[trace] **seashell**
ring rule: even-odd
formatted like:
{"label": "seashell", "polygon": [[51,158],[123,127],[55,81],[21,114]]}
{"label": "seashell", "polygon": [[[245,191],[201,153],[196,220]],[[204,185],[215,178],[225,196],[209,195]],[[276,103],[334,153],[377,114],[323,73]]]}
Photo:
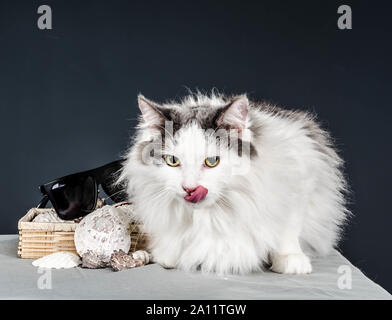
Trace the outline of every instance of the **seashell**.
{"label": "seashell", "polygon": [[72,268],[77,266],[82,263],[80,259],[75,253],[60,251],[62,252],[56,252],[52,254],[48,255],[45,256],[33,261],[31,265],[42,268],[52,268],[56,269],[65,268]]}
{"label": "seashell", "polygon": [[[82,219],[75,230],[74,239],[76,249],[79,255],[82,257],[89,252],[85,259],[97,260],[97,257],[102,260],[101,262],[106,264],[109,263],[112,253],[116,250],[123,250],[125,253],[129,251],[131,244],[130,230],[129,229],[132,216],[132,205],[115,206],[105,205],[105,206],[91,213]],[[100,265],[96,260],[91,265]],[[85,265],[91,264],[87,261]]]}
{"label": "seashell", "polygon": [[142,260],[134,259],[132,255],[128,254],[121,250],[117,251],[117,250],[113,252],[113,253],[110,260],[110,264],[114,272],[115,271],[121,271],[125,269],[133,268],[145,265],[145,262]]}
{"label": "seashell", "polygon": [[62,220],[57,214],[54,210],[50,210],[50,209],[47,211],[39,214],[31,221],[34,222],[44,223],[57,222],[62,222],[62,223],[66,222],[70,222],[71,221]]}
{"label": "seashell", "polygon": [[105,199],[101,198],[98,197],[97,202],[95,209],[101,208],[106,204]]}
{"label": "seashell", "polygon": [[96,269],[99,268],[105,268],[109,265],[107,263],[103,262],[104,258],[94,253],[90,250],[87,250],[87,252],[83,254],[82,259],[82,268]]}
{"label": "seashell", "polygon": [[138,250],[132,253],[132,255],[133,259],[138,260],[144,261],[143,262],[144,264],[148,264],[150,262],[151,258],[151,256],[147,251],[143,250]]}

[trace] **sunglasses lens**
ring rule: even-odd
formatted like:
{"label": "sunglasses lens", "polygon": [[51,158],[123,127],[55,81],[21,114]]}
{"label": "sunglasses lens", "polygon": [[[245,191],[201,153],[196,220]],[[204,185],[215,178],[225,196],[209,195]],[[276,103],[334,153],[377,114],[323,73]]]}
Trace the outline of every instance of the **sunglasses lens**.
{"label": "sunglasses lens", "polygon": [[59,182],[53,185],[51,190],[51,194],[55,203],[58,215],[63,219],[70,220],[83,216],[94,210],[97,196],[97,186],[93,177],[87,176],[77,176],[75,177],[69,177],[62,182]]}

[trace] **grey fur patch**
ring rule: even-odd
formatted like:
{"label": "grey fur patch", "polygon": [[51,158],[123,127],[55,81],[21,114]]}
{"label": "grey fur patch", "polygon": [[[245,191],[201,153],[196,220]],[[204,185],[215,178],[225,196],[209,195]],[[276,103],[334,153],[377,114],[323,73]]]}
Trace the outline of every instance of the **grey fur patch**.
{"label": "grey fur patch", "polygon": [[227,106],[219,108],[209,106],[205,106],[191,107],[185,105],[181,108],[170,108],[161,106],[159,109],[164,117],[162,120],[162,125],[166,121],[173,121],[173,133],[175,134],[177,131],[193,122],[197,123],[200,127],[205,130],[210,129],[219,129],[216,122],[221,113],[225,110]]}
{"label": "grey fur patch", "polygon": [[[217,121],[220,116],[227,110],[236,97],[232,97],[221,95],[218,96],[222,104],[213,106],[206,103],[206,99],[199,103],[199,99],[190,99],[191,96],[184,98],[180,104],[174,102],[165,105],[153,104],[162,116],[160,124],[155,128],[159,129],[163,139],[162,146],[164,149],[164,143],[168,134],[165,130],[165,121],[171,121],[173,128],[173,136],[175,136],[176,132],[192,123],[196,123],[200,128],[206,130],[211,129],[215,130],[222,129],[228,131],[232,128],[223,124],[218,126]],[[285,118],[292,121],[302,121],[304,124],[303,129],[308,137],[314,141],[316,149],[328,156],[337,157],[329,134],[321,128],[315,120],[315,116],[303,111],[295,110],[297,111],[287,110],[264,102],[258,103],[250,102],[249,108],[268,113],[278,117]],[[254,137],[258,137],[262,135],[263,129],[262,124],[251,122],[249,129]],[[250,143],[250,158],[257,156],[257,151],[253,143]],[[242,157],[242,146],[243,142],[239,137],[238,142],[238,154]],[[230,148],[230,139],[228,145]]]}
{"label": "grey fur patch", "polygon": [[[233,100],[231,98],[225,97],[225,103],[221,106],[217,107],[203,104],[195,106],[196,105],[188,105],[184,103],[180,106],[176,105],[172,107],[154,105],[162,115],[160,125],[156,127],[160,132],[163,138],[163,148],[164,146],[164,142],[168,133],[165,129],[165,122],[170,121],[173,126],[173,136],[175,136],[176,132],[192,123],[196,123],[200,128],[205,130],[212,129],[212,130],[225,129],[228,133],[231,128],[228,126],[216,124],[218,119],[230,106]],[[242,146],[243,142],[241,138],[238,138],[238,155],[242,157]],[[257,155],[257,151],[252,143],[250,145],[250,156],[253,157]],[[228,142],[228,147],[231,147],[231,138]]]}

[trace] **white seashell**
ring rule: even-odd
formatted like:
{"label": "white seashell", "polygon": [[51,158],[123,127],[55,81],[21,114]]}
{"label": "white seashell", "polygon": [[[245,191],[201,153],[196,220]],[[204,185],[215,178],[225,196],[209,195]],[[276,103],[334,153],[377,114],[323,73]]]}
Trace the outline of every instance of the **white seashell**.
{"label": "white seashell", "polygon": [[89,249],[90,253],[101,257],[103,263],[108,263],[114,250],[123,250],[125,253],[129,251],[131,244],[130,230],[129,230],[132,214],[132,205],[124,205],[120,207],[106,205],[103,207],[96,210],[85,217],[84,217],[75,230],[74,239],[76,249],[79,255],[83,256]]}
{"label": "white seashell", "polygon": [[141,260],[145,263],[143,264],[148,264],[150,261],[150,255],[147,251],[143,250],[138,250],[132,253],[132,258],[136,260]]}
{"label": "white seashell", "polygon": [[41,222],[39,223],[45,222],[43,223],[50,222],[71,222],[69,221],[63,220],[60,218],[59,217],[55,211],[51,210],[44,212],[37,215],[32,221],[33,222]]}
{"label": "white seashell", "polygon": [[62,252],[58,252],[48,255],[45,256],[33,261],[31,265],[42,268],[52,268],[56,269],[65,268],[72,268],[77,266],[82,263],[80,259],[75,253],[60,251]]}

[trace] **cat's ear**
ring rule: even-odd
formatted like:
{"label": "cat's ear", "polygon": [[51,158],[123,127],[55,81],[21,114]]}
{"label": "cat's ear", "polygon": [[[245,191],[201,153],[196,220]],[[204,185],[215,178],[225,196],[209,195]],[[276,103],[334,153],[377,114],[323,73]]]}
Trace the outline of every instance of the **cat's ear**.
{"label": "cat's ear", "polygon": [[246,95],[242,95],[233,99],[233,100],[229,105],[225,107],[217,119],[217,123],[218,127],[227,127],[237,129],[241,132],[245,128],[246,120],[249,108],[249,103],[248,99]]}
{"label": "cat's ear", "polygon": [[138,96],[138,104],[144,120],[148,127],[154,129],[160,126],[164,123],[165,119],[165,117],[160,109],[160,105],[154,102],[149,100],[142,95],[140,93]]}

